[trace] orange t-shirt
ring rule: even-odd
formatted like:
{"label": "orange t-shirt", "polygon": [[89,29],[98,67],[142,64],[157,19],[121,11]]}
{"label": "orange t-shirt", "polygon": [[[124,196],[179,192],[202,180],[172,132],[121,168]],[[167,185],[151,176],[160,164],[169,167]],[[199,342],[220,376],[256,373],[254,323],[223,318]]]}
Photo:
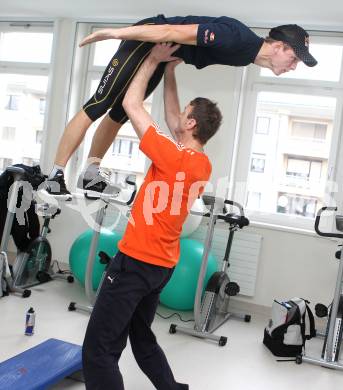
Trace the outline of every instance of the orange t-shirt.
{"label": "orange t-shirt", "polygon": [[161,132],[155,126],[150,126],[142,138],[140,144],[140,149],[149,157],[152,162],[144,181],[136,197],[124,235],[118,246],[121,252],[138,260],[149,263],[170,268],[175,266],[179,259],[180,245],[179,240],[183,224],[195,199],[201,194],[211,174],[211,163],[205,154],[176,143],[172,138]]}

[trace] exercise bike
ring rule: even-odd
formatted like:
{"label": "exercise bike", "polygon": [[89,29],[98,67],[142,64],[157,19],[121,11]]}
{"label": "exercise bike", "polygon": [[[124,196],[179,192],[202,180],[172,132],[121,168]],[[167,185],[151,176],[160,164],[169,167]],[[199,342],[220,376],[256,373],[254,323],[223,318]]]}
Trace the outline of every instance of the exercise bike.
{"label": "exercise bike", "polygon": [[[343,267],[342,250],[336,251],[336,258],[340,260],[333,300],[329,308],[322,304],[317,304],[315,310],[318,317],[328,317],[326,329],[324,334],[317,333],[318,336],[323,336],[324,340],[322,350],[320,357],[312,357],[305,354],[299,355],[296,358],[296,363],[300,364],[304,362],[310,363],[330,368],[343,370],[343,364],[339,364],[340,351],[343,334]],[[315,221],[315,230],[318,235],[328,237],[343,239],[343,234],[339,233],[329,233],[321,231],[319,227],[321,215],[325,211],[337,211],[337,207],[323,207],[317,213]],[[343,232],[343,215],[335,215],[336,226],[336,230]]]}
{"label": "exercise bike", "polygon": [[[14,220],[16,213],[19,192],[27,180],[27,175],[25,169],[17,166],[8,166],[5,171],[13,178],[12,190],[8,200],[8,209],[4,226],[0,249],[0,262],[5,265],[5,273],[4,277],[9,292],[21,294],[23,298],[29,297],[32,291],[27,288],[58,278],[64,279],[71,283],[75,280],[70,273],[65,273],[60,270],[56,272],[53,269],[51,247],[46,235],[50,232],[49,224],[51,219],[60,214],[61,210],[55,206],[46,203],[40,204],[36,204],[36,213],[42,217],[44,222],[40,233],[38,237],[31,241],[24,251],[20,251],[16,257],[12,267],[10,267],[7,256],[8,250],[8,245]],[[33,196],[32,187],[29,187],[30,196]]]}
{"label": "exercise bike", "polygon": [[[228,311],[229,302],[231,297],[237,295],[240,291],[239,285],[235,282],[230,281],[227,271],[230,265],[229,258],[232,244],[235,232],[249,225],[249,220],[245,217],[243,208],[239,203],[229,200],[225,200],[205,195],[202,197],[206,206],[211,210],[206,214],[196,211],[191,211],[192,214],[202,215],[209,218],[209,222],[205,242],[200,271],[198,279],[197,287],[194,305],[194,318],[195,322],[194,329],[184,327],[174,324],[170,325],[169,333],[173,334],[179,332],[202,338],[210,339],[218,342],[219,346],[225,346],[227,342],[227,337],[215,335],[211,334],[227,321],[232,316],[244,319],[245,322],[250,322],[251,316],[247,314],[239,313],[232,313]],[[212,244],[215,227],[217,220],[221,220],[228,224],[229,234],[221,270],[213,274],[210,278],[203,294],[203,289],[209,254]],[[227,212],[227,206],[232,206],[238,210],[238,214]]]}
{"label": "exercise bike", "polygon": [[[67,310],[72,311],[79,310],[91,313],[93,309],[96,299],[98,291],[99,292],[105,276],[108,265],[111,260],[111,257],[103,251],[96,253],[101,229],[94,229],[89,251],[85,276],[85,292],[90,305],[84,305],[74,302],[70,302]],[[131,188],[131,192],[128,200],[123,199],[119,196],[121,191],[118,186],[118,192],[112,195],[104,194],[95,194],[93,191],[91,196],[86,194],[86,197],[91,200],[101,200],[101,207],[98,208],[95,219],[95,225],[101,228],[105,217],[107,208],[111,204],[121,206],[128,207],[127,214],[130,210],[130,207],[134,201],[137,189],[135,182],[127,178],[126,182]],[[96,261],[100,261],[100,263],[104,264],[105,268],[96,293],[93,290],[93,269]],[[73,194],[72,197],[83,197],[83,194]]]}

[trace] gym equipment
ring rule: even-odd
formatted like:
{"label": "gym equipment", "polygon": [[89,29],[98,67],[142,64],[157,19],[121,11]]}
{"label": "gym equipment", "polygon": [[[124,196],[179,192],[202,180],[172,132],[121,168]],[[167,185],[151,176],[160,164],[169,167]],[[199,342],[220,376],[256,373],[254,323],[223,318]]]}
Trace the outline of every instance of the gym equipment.
{"label": "gym equipment", "polygon": [[67,377],[74,378],[78,380],[82,380],[82,359],[81,346],[55,339],[49,339],[44,342],[17,355],[5,361],[0,364],[0,389],[5,390],[45,390]]}
{"label": "gym equipment", "polygon": [[[71,247],[69,254],[69,262],[70,268],[75,278],[84,286],[85,282],[86,268],[86,263],[90,248],[91,241],[93,233],[93,229],[88,229],[80,235],[74,242]],[[99,237],[99,241],[96,249],[96,253],[102,251],[106,253],[111,257],[112,257],[118,252],[117,245],[122,235],[115,231],[111,231],[106,229],[102,229]],[[105,265],[100,262],[100,258],[96,258],[94,263],[92,283],[93,289],[96,291],[98,287],[105,268]]]}
{"label": "gym equipment", "polygon": [[[245,322],[250,322],[251,316],[247,314],[239,313],[229,313],[228,308],[230,297],[238,294],[240,289],[237,283],[231,282],[227,274],[229,266],[229,257],[234,236],[234,232],[241,229],[249,224],[249,220],[245,217],[243,207],[238,203],[230,200],[226,200],[204,195],[203,198],[205,205],[210,207],[210,212],[202,215],[209,218],[209,222],[205,241],[203,257],[197,285],[197,290],[194,305],[194,318],[195,322],[194,329],[183,327],[172,323],[168,332],[172,334],[179,332],[202,338],[210,339],[218,342],[219,346],[224,346],[227,342],[227,337],[214,335],[212,333],[227,321],[232,316],[244,319]],[[202,294],[210,250],[212,244],[215,225],[218,220],[222,220],[228,224],[229,228],[229,234],[221,271],[215,272],[209,280],[206,286],[204,295]],[[231,213],[227,211],[227,205],[238,209],[239,214]]]}
{"label": "gym equipment", "polygon": [[207,211],[203,201],[202,198],[197,198],[193,204],[192,207],[192,211],[196,211],[200,213],[201,213],[201,215],[193,213],[189,213],[182,227],[181,238],[187,237],[193,233],[200,225],[202,220],[202,215]]}
{"label": "gym equipment", "polygon": [[[194,306],[195,295],[197,286],[197,282],[200,269],[202,256],[204,251],[204,247],[202,243],[196,240],[187,238],[181,238],[180,243],[180,258],[171,278],[160,294],[160,302],[167,307],[177,310],[192,310]],[[217,260],[210,252],[208,260],[208,265],[205,277],[204,286],[206,285],[210,277],[217,269]]]}
{"label": "gym equipment", "polygon": [[[50,232],[49,224],[51,219],[55,218],[61,212],[58,207],[45,203],[36,205],[36,213],[41,216],[44,220],[40,235],[30,243],[24,251],[18,253],[13,265],[11,272],[7,272],[6,279],[10,292],[20,293],[25,298],[30,296],[31,292],[27,288],[58,278],[66,279],[70,284],[74,280],[70,273],[66,274],[53,271],[51,247],[46,235]],[[8,201],[8,208],[0,248],[0,254],[4,260],[8,267],[7,252],[12,226],[16,213],[16,209],[19,192],[26,180],[26,173],[23,168],[16,166],[10,166],[5,169],[13,178],[12,192]],[[32,197],[35,193],[29,193]]]}
{"label": "gym equipment", "polygon": [[[91,313],[96,299],[96,294],[93,289],[93,280],[94,266],[97,258],[96,255],[101,229],[106,212],[106,210],[110,204],[129,207],[133,203],[137,190],[136,183],[126,178],[126,183],[131,187],[132,191],[128,200],[118,198],[120,192],[115,193],[114,195],[102,194],[95,194],[95,192],[93,197],[85,196],[93,200],[97,199],[101,201],[101,205],[97,210],[95,221],[95,225],[100,228],[93,230],[91,242],[87,260],[87,264],[85,276],[85,293],[91,305],[84,305],[74,302],[70,302],[68,309],[69,311],[82,310]],[[111,258],[106,252],[99,252],[100,263],[105,264],[105,270],[100,281],[98,291],[99,291],[104,277],[107,266]],[[83,196],[83,194],[73,194],[72,196]],[[114,242],[113,247],[117,244]],[[126,212],[129,213],[130,209]]]}
{"label": "gym equipment", "polygon": [[[320,357],[314,357],[308,356],[304,353],[296,357],[296,363],[299,364],[306,362],[330,368],[343,370],[343,364],[339,364],[340,348],[342,343],[343,329],[343,260],[340,252],[335,254],[340,260],[333,300],[329,310],[322,304],[316,304],[316,313],[320,317],[328,316],[328,319],[325,334],[316,334],[324,337],[322,352]],[[317,213],[315,221],[315,230],[318,235],[328,237],[343,239],[343,234],[337,233],[329,233],[321,231],[319,227],[321,215],[325,211],[332,211],[337,212],[337,207],[323,207]],[[335,214],[336,230],[343,232],[343,216]]]}

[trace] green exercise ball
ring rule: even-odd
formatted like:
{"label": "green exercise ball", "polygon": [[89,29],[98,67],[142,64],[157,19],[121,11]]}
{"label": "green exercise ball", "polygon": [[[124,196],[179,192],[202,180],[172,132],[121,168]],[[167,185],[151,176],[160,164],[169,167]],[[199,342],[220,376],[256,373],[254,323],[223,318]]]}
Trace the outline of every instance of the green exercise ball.
{"label": "green exercise ball", "polygon": [[[79,236],[73,243],[69,253],[69,260],[70,268],[75,278],[83,285],[85,284],[85,279],[86,267],[93,233],[93,229],[88,229]],[[118,250],[117,245],[122,236],[118,232],[102,229],[100,234],[96,252],[96,257],[93,272],[92,284],[95,291],[98,287],[105,267],[105,265],[100,263],[100,259],[98,255],[99,251],[103,251],[112,257],[116,254]]]}
{"label": "green exercise ball", "polygon": [[[196,290],[200,269],[204,247],[202,243],[196,240],[187,238],[182,238],[180,241],[180,259],[169,282],[162,291],[160,295],[160,302],[167,307],[178,310],[191,310],[193,309]],[[206,275],[204,283],[204,290],[211,275],[217,271],[217,260],[210,252],[208,259],[208,263]]]}

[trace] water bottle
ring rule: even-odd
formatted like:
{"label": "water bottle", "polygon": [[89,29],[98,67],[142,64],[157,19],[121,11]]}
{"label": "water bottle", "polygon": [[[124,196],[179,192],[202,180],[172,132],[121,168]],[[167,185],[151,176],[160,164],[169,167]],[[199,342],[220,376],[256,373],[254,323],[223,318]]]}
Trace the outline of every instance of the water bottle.
{"label": "water bottle", "polygon": [[27,311],[26,316],[25,331],[25,335],[31,336],[34,334],[35,318],[35,313],[33,308],[32,307]]}

